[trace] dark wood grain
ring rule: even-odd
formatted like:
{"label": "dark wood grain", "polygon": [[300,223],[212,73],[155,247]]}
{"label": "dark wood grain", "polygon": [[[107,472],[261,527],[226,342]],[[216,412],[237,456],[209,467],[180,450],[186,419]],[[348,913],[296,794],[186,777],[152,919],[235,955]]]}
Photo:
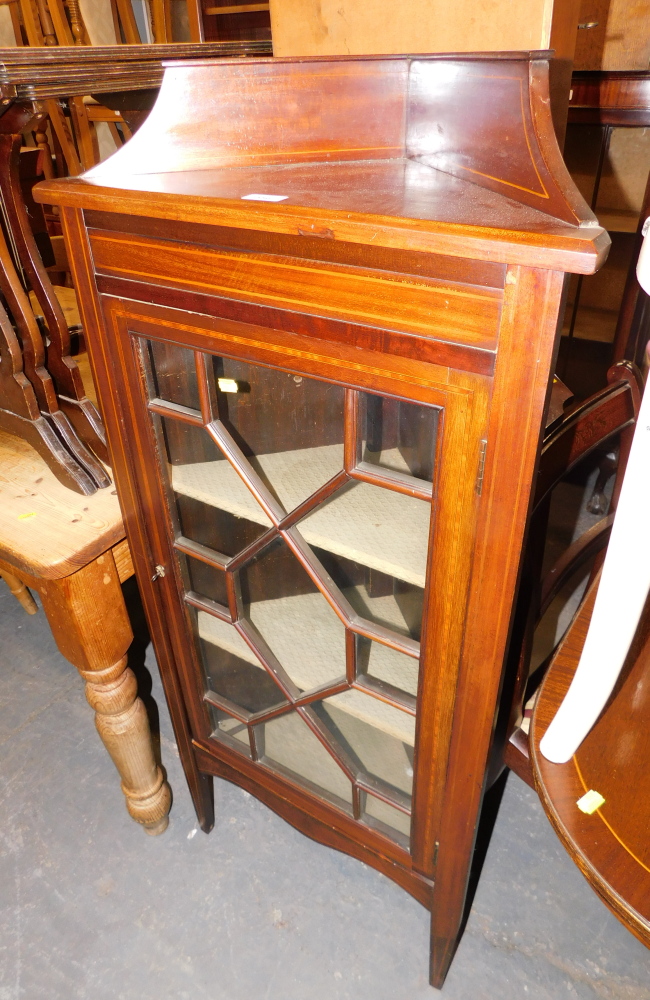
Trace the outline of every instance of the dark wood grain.
{"label": "dark wood grain", "polygon": [[572,79],[572,93],[569,108],[569,123],[646,127],[650,124],[650,75],[646,72],[617,72],[593,71],[574,73]]}
{"label": "dark wood grain", "polygon": [[502,289],[505,277],[505,266],[498,262],[414,252],[371,245],[357,245],[307,234],[291,235],[206,225],[201,223],[179,223],[169,219],[159,220],[145,217],[120,215],[116,213],[88,210],[84,215],[89,232],[103,230],[161,239],[193,243],[207,247],[264,253],[279,253],[286,256],[354,265],[386,271],[435,278],[442,280]]}
{"label": "dark wood grain", "polygon": [[[157,108],[129,145],[90,177],[40,185],[38,198],[61,206],[107,423],[127,526],[190,787],[203,823],[209,825],[208,775],[220,775],[246,788],[305,833],[367,862],[396,881],[432,910],[431,983],[441,986],[458,941],[476,832],[478,827],[555,352],[566,270],[589,274],[605,257],[608,240],[578,196],[560,158],[550,115],[544,54],[219,62],[207,68],[194,63],[168,69]],[[402,504],[431,504],[421,640],[361,615],[335,581],[335,558],[301,537],[301,517],[351,477],[359,477],[350,490],[383,489]],[[227,617],[283,696],[271,709],[275,722],[293,712],[345,779],[349,802],[264,756],[268,688],[254,692],[247,667],[237,688],[227,662],[207,677],[196,640],[198,608],[222,623]],[[301,692],[244,610],[252,597],[321,593],[346,633],[346,655],[329,687]],[[343,690],[416,720],[412,798],[370,771],[324,721],[319,696]],[[273,525],[221,532],[219,519],[197,500],[181,510],[171,491],[169,469],[205,460],[195,433],[218,446]],[[302,507],[286,512],[248,459],[296,447],[344,445],[345,457]],[[356,637],[382,644],[419,664],[418,697],[364,674]],[[399,475],[360,459],[361,402],[373,410],[376,444],[397,450],[409,471]],[[396,592],[387,571],[346,561],[348,584],[382,597]],[[203,572],[223,573],[207,596],[191,594],[183,561],[196,554]],[[365,821],[370,798],[396,810],[399,830]],[[189,408],[170,455],[172,436],[155,425],[175,404]],[[421,403],[437,416],[419,437],[407,408]],[[282,386],[317,383],[310,405],[296,404]],[[218,729],[228,716],[246,724],[250,747]],[[146,358],[157,354],[167,389],[156,388]],[[196,95],[197,117],[188,126],[180,90]],[[197,392],[180,348],[199,356]],[[241,199],[254,192],[287,195],[279,204]],[[216,392],[214,376],[233,378],[237,393]],[[259,381],[260,411],[249,405]]]}
{"label": "dark wood grain", "polygon": [[614,382],[581,404],[572,407],[556,430],[546,436],[540,464],[540,474],[537,480],[535,501],[538,505],[557,483],[561,475],[567,475],[577,463],[595,448],[634,424],[636,416],[636,410],[629,382],[623,379]]}
{"label": "dark wood grain", "polygon": [[492,375],[494,368],[495,352],[466,345],[416,336],[392,330],[386,330],[298,312],[281,311],[272,306],[232,300],[210,294],[160,285],[153,286],[140,281],[100,275],[96,276],[99,290],[109,295],[180,309],[215,317],[250,323],[254,325],[337,342],[443,366],[447,366],[484,375]]}
{"label": "dark wood grain", "polygon": [[412,283],[400,275],[330,264],[326,267],[272,255],[256,256],[202,250],[183,244],[167,244],[97,236],[91,242],[98,273],[119,278],[127,275],[147,284],[160,284],[201,293],[209,289],[231,300],[264,304],[270,302],[276,304],[276,309],[319,317],[345,319],[349,328],[358,324],[397,331],[489,352],[494,350],[502,295],[495,291],[421,278]]}
{"label": "dark wood grain", "polygon": [[[428,695],[437,706],[438,719],[418,748],[423,749],[423,773],[435,789],[431,812],[422,818],[422,846],[438,842],[432,930],[431,976],[434,983],[442,984],[457,941],[481,799],[489,745],[492,734],[526,524],[558,324],[563,278],[562,273],[512,268],[502,320],[501,338],[509,340],[510,350],[502,355],[503,367],[497,361],[487,437],[488,445],[466,620],[492,624],[489,630],[482,627],[468,630],[461,659],[447,675],[429,678],[441,693]],[[435,753],[434,767],[426,767],[427,750],[433,755],[433,740],[446,730],[447,753]],[[521,323],[531,333],[523,339],[515,334]],[[449,802],[465,803],[463,812],[450,810]],[[489,579],[499,586],[480,585]],[[491,671],[481,668],[492,663]],[[537,340],[530,339],[534,329]]]}
{"label": "dark wood grain", "polygon": [[28,439],[63,483],[73,490],[89,495],[111,483],[108,475],[92,453],[85,447],[60,405],[50,373],[45,366],[45,345],[29,300],[19,276],[4,235],[0,233],[0,286],[11,317],[4,308],[1,315],[0,354],[2,358],[3,403],[1,416],[3,429]]}
{"label": "dark wood grain", "polygon": [[113,46],[23,46],[2,49],[0,61],[0,88],[7,104],[13,100],[30,101],[79,94],[158,88],[163,78],[163,62],[193,58],[211,58],[227,56],[239,56],[268,53],[270,49],[270,42],[263,40],[245,43],[237,42],[178,43],[156,45],[140,44]]}
{"label": "dark wood grain", "polygon": [[[272,166],[257,172],[209,171],[155,173],[149,178],[156,191],[147,194],[146,209],[150,217],[252,230],[261,228],[284,236],[330,230],[336,240],[360,245],[371,243],[384,248],[461,257],[470,249],[473,260],[494,261],[536,267],[546,263],[569,272],[592,274],[603,264],[611,242],[604,229],[560,225],[534,209],[514,207],[512,199],[420,164],[380,161],[340,166],[347,182],[339,187],[339,176],[328,181],[328,166],[309,167],[302,165],[287,177],[287,168]],[[144,199],[134,178],[132,188],[117,181],[113,186],[92,185],[80,178],[65,181],[65,194],[57,189],[58,181],[38,185],[34,196],[47,205],[64,200],[68,206],[138,215]],[[289,203],[280,210],[262,203],[242,202],[242,197],[253,186],[280,193],[286,190],[290,178],[299,202],[306,201],[306,206]],[[318,205],[317,189],[325,180],[331,190],[325,206]],[[355,210],[344,212],[345,196],[360,191]],[[423,200],[421,178],[431,182],[430,196]],[[228,180],[232,186],[219,193],[219,180]],[[478,217],[482,224],[471,223]]]}
{"label": "dark wood grain", "polygon": [[[92,401],[88,398],[75,359],[71,356],[68,326],[46,270],[32,228],[21,184],[19,162],[23,138],[18,129],[22,123],[19,107],[10,107],[0,118],[0,187],[6,226],[28,288],[32,290],[44,315],[48,330],[47,365],[48,379],[35,369],[42,347],[36,344],[33,333],[35,324],[30,305],[17,288],[13,269],[3,250],[5,276],[3,284],[11,286],[11,304],[20,326],[27,331],[28,372],[37,391],[43,397],[48,396],[48,407],[54,419],[67,429],[66,416],[76,432],[68,435],[69,447],[100,489],[110,484],[110,478],[94,454],[104,462],[108,461],[105,435],[100,415]],[[48,390],[49,377],[53,380],[59,398],[54,403]],[[87,447],[75,448],[76,435]],[[35,337],[41,343],[41,336],[38,330]]]}
{"label": "dark wood grain", "polygon": [[[468,257],[459,237],[475,238],[471,258],[503,261],[534,266],[540,263],[535,243],[548,265],[550,250],[557,249],[556,267],[591,271],[598,266],[608,242],[571,182],[558,151],[547,101],[545,61],[510,56],[497,60],[456,57],[405,58],[307,59],[299,88],[302,114],[289,129],[283,112],[295,63],[291,60],[219,61],[219,72],[196,63],[168,68],[160,99],[167,109],[163,155],[152,158],[147,124],[109,165],[93,172],[104,182],[90,187],[82,180],[65,182],[65,194],[41,188],[42,199],[92,209],[294,235],[323,236],[346,242]],[[445,111],[435,94],[460,72],[467,84],[456,94],[452,107],[478,141],[468,143],[457,163],[428,152],[415,131],[405,133],[407,85],[417,80],[417,117],[419,133],[426,133],[426,123]],[[480,82],[496,89],[491,106],[510,107],[508,163],[534,178],[518,185],[507,178],[496,119],[480,133],[472,131],[479,106],[475,94]],[[190,130],[184,127],[176,95],[186,88],[209,86],[212,97]],[[286,195],[282,209],[240,199],[252,189]],[[250,121],[254,143],[243,136],[239,126],[242,101]],[[219,145],[205,139],[215,134],[210,125],[215,101],[219,108]],[[139,188],[148,189],[146,213],[137,210]],[[335,188],[329,180],[333,164],[338,172]],[[456,134],[452,121],[444,119],[447,131]],[[313,125],[306,136],[302,124],[306,119]],[[353,190],[355,211],[346,204]]]}
{"label": "dark wood grain", "polygon": [[[522,750],[529,741],[521,728],[525,704],[537,690],[553,653],[549,651],[545,661],[531,674],[530,665],[535,630],[552,602],[562,588],[581,567],[587,571],[588,562],[600,554],[607,544],[622,483],[641,398],[642,382],[640,372],[629,361],[613,365],[608,374],[609,384],[583,402],[569,405],[560,420],[547,429],[541,449],[534,499],[529,521],[528,535],[508,657],[508,664],[493,749],[491,780],[501,771],[501,750],[505,762],[529,781],[531,775],[527,760],[522,759]],[[617,461],[610,473],[615,475],[608,515],[592,526],[568,546],[550,566],[545,567],[545,554],[552,492],[579,462],[597,448],[617,448]]]}
{"label": "dark wood grain", "polygon": [[34,388],[25,375],[21,345],[5,309],[0,304],[0,396],[2,403],[0,410],[0,428],[26,440],[45,460],[60,482],[76,492],[81,492],[87,495],[95,492],[96,486],[93,480],[67,449],[41,412]]}

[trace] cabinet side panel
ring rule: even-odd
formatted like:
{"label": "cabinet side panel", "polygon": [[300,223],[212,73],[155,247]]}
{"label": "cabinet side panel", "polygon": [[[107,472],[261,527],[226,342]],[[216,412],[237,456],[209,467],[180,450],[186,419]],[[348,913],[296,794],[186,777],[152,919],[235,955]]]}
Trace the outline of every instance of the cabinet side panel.
{"label": "cabinet side panel", "polygon": [[432,983],[441,983],[453,955],[462,919],[469,870],[482,796],[485,771],[497,706],[527,518],[554,353],[564,278],[562,273],[514,267],[508,273],[488,431],[486,462],[462,659],[455,691],[449,685],[440,697],[447,700],[447,715],[450,738],[448,762],[438,753],[431,776],[440,789],[425,835],[439,844],[432,921]]}

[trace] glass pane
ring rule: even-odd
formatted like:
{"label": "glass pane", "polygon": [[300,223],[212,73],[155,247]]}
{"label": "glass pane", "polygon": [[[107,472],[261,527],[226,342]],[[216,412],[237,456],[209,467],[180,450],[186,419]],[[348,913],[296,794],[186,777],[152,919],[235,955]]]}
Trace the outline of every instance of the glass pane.
{"label": "glass pane", "polygon": [[225,458],[220,450],[203,428],[177,419],[165,417],[155,417],[162,430],[162,437],[164,448],[169,464],[173,466],[175,475],[177,468],[181,477],[184,469],[195,465],[200,467],[221,461],[226,462]]}
{"label": "glass pane", "polygon": [[357,652],[357,676],[365,675],[391,685],[396,688],[416,697],[417,693],[419,670],[419,660],[406,655],[377,642],[362,636],[357,636],[356,648]]}
{"label": "glass pane", "polygon": [[[385,833],[407,846],[410,835],[411,817],[397,809],[393,806],[367,793],[362,819],[368,825]],[[403,836],[394,837],[394,830]]]}
{"label": "glass pane", "polygon": [[232,624],[206,612],[199,610],[197,614],[197,628],[199,637],[209,643],[233,655],[238,659],[263,669],[258,659]]}
{"label": "glass pane", "polygon": [[185,581],[187,590],[191,590],[223,606],[227,609],[228,603],[225,575],[223,571],[202,562],[179,553],[179,559],[185,571],[186,576]]}
{"label": "glass pane", "polygon": [[420,588],[424,587],[425,581],[430,512],[431,508],[429,502],[366,483],[348,483],[299,522],[299,530],[306,541],[313,545]]}
{"label": "glass pane", "polygon": [[[248,623],[250,647],[231,622],[190,606],[189,611],[207,696],[227,711],[207,702],[216,738],[259,761],[351,814],[353,798],[350,774],[358,773],[362,786],[359,797],[362,820],[407,845],[411,819],[393,804],[407,807],[412,793],[415,717],[394,704],[398,690],[415,698],[418,684],[418,661],[367,637],[354,636],[357,676],[389,696],[392,686],[395,699],[386,701],[356,687],[330,694],[346,677],[346,628],[285,540],[276,532],[270,543],[233,573],[239,619]],[[163,468],[173,495],[177,531],[185,537],[223,556],[232,557],[250,546],[273,525],[246,482],[255,473],[288,513],[343,470],[344,388],[320,381],[225,358],[210,358],[209,372],[214,381],[219,420],[245,455],[239,472],[203,427],[154,414]],[[326,571],[318,585],[342,593],[359,617],[416,641],[420,639],[431,511],[431,503],[385,487],[355,480],[347,483],[298,522],[297,529]],[[386,471],[432,483],[438,409],[360,392],[360,459]],[[197,410],[199,403],[192,351],[149,342],[150,381],[160,399]],[[184,587],[228,609],[227,572],[179,552]],[[292,697],[318,688],[318,701],[299,711],[290,706],[273,674],[283,672]],[[255,724],[252,730],[228,714],[240,710],[244,717],[291,708],[285,714]]]}
{"label": "glass pane", "polygon": [[344,678],[346,669],[345,629],[342,623],[283,540],[279,538],[239,573],[244,614],[253,624],[299,689],[308,690]]}
{"label": "glass pane", "polygon": [[231,745],[237,750],[251,757],[250,744],[248,733],[248,727],[213,706],[207,705],[213,724],[213,736]]}
{"label": "glass pane", "polygon": [[200,407],[194,358],[193,352],[189,349],[165,342],[149,341],[148,343],[154,393],[160,399],[198,410]]}
{"label": "glass pane", "polygon": [[334,759],[298,714],[293,712],[254,728],[263,751],[263,761],[272,767],[289,773],[294,780],[329,799],[333,798],[336,804],[343,808],[351,806],[352,798],[351,783]]}
{"label": "glass pane", "polygon": [[253,495],[204,429],[172,418],[160,417],[162,443],[170,465],[170,483],[176,495],[176,510],[179,532],[189,539],[200,543],[224,555],[233,555],[252,542],[271,526],[271,522]]}
{"label": "glass pane", "polygon": [[361,439],[361,460],[388,470],[432,482],[435,446],[439,411],[437,408],[361,392],[359,420]]}
{"label": "glass pane", "polygon": [[[413,757],[412,718],[360,692],[352,691],[323,700],[314,710],[326,721],[329,730],[357,766],[360,772],[377,781],[387,794],[411,797],[413,781]],[[394,829],[408,837],[410,829],[410,816],[366,792],[362,797],[365,801],[363,821],[378,820],[390,828],[390,835]],[[367,715],[365,722],[356,711],[363,712],[362,699],[370,702],[370,714],[376,711],[377,716]],[[409,733],[409,742],[405,743],[396,736],[401,729]],[[401,714],[408,722],[404,724],[395,718]],[[356,701],[347,699],[349,695],[357,696]]]}
{"label": "glass pane", "polygon": [[[277,707],[286,703],[282,693],[268,673],[259,664],[248,661],[234,654],[227,649],[205,638],[200,638],[200,647],[209,690],[247,711],[253,713]],[[205,621],[201,621],[199,625],[200,635],[214,637],[215,632],[206,627]],[[228,629],[235,631],[228,623],[221,623]]]}
{"label": "glass pane", "polygon": [[[330,712],[336,710],[337,720],[343,715],[355,719],[354,732],[358,732],[356,753],[360,760],[364,759],[359,750],[365,734],[370,742],[372,734],[377,733],[377,738],[382,746],[393,748],[385,752],[388,757],[392,753],[401,755],[408,754],[403,745],[413,748],[415,740],[415,717],[360,690],[350,689],[328,698],[322,703]],[[383,780],[390,782],[386,774],[376,774]]]}
{"label": "glass pane", "polygon": [[324,567],[357,613],[364,618],[384,626],[400,634],[419,642],[420,638],[423,608],[423,589],[363,564],[315,547],[315,552]]}
{"label": "glass pane", "polygon": [[309,378],[225,358],[213,358],[217,389],[219,416],[258,474],[287,511],[291,511],[343,468],[343,423],[344,391],[342,387]]}
{"label": "glass pane", "polygon": [[[233,556],[250,544],[267,530],[265,526],[210,505],[180,492],[176,492],[176,504],[180,531],[183,536],[226,556]],[[183,489],[191,488],[186,474],[180,478],[174,477],[176,485]],[[218,469],[228,471],[221,464]]]}
{"label": "glass pane", "polygon": [[[265,512],[232,465],[220,454],[207,460],[191,461],[181,465],[175,465],[172,472],[174,489],[179,493],[193,498],[204,504],[226,512],[236,518],[240,518],[268,528],[272,523]],[[199,432],[206,434],[198,428]]]}

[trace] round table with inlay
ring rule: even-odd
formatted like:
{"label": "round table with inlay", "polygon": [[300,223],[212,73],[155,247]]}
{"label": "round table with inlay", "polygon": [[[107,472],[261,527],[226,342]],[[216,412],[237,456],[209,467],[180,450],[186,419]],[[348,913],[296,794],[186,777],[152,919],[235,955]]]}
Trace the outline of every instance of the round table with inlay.
{"label": "round table with inlay", "polygon": [[[626,927],[650,948],[650,616],[644,614],[617,686],[600,718],[571,760],[564,764],[550,763],[540,752],[539,745],[567,690],[577,667],[591,617],[597,584],[591,588],[552,663],[535,706],[531,729],[531,757],[536,786],[546,813],[568,852],[599,896]],[[589,790],[599,793],[605,801],[591,813],[582,812],[577,803]]]}

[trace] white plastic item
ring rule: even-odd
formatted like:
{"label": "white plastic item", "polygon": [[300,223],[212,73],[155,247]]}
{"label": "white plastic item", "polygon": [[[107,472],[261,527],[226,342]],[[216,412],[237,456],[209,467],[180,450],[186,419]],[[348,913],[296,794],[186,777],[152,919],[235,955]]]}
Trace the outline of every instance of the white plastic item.
{"label": "white plastic item", "polygon": [[[615,685],[625,660],[650,588],[650,392],[645,391],[641,406],[590,625],[576,673],[561,705],[540,744],[541,753],[551,762],[564,763],[570,760],[599,717]],[[637,277],[642,288],[650,294],[650,250],[648,234],[650,223],[649,218],[643,227],[644,241],[637,265]]]}
{"label": "white plastic item", "polygon": [[645,221],[642,230],[642,234],[644,238],[638,258],[636,272],[639,283],[644,291],[650,295],[650,241],[648,237],[650,230],[650,216]]}

